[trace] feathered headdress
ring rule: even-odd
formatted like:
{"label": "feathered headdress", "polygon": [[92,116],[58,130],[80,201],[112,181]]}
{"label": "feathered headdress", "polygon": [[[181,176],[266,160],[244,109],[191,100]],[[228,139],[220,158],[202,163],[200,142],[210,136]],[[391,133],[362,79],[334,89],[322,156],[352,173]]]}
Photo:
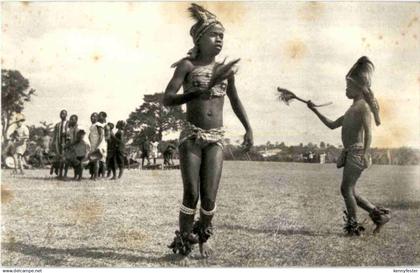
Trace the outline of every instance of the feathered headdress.
{"label": "feathered headdress", "polygon": [[379,126],[381,122],[379,115],[379,105],[377,101],[374,96],[374,94],[371,89],[371,81],[372,75],[374,71],[374,66],[367,56],[361,56],[358,60],[353,66],[350,70],[346,76],[346,79],[351,81],[361,89],[365,100],[368,103],[372,113],[373,113],[376,125]]}
{"label": "feathered headdress", "polygon": [[219,25],[223,27],[221,23],[217,20],[215,15],[201,6],[194,3],[188,8],[189,13],[190,11],[190,16],[197,22],[191,27],[190,31],[190,35],[191,35],[193,39],[195,45],[196,44],[205,32],[215,25]]}
{"label": "feathered headdress", "polygon": [[190,35],[193,37],[194,47],[187,52],[187,57],[183,58],[170,66],[175,67],[183,60],[187,58],[195,59],[198,53],[198,48],[197,46],[198,42],[203,35],[213,26],[218,25],[223,28],[223,26],[220,21],[218,21],[215,15],[198,4],[192,3],[188,10],[191,17],[197,22],[190,28]]}

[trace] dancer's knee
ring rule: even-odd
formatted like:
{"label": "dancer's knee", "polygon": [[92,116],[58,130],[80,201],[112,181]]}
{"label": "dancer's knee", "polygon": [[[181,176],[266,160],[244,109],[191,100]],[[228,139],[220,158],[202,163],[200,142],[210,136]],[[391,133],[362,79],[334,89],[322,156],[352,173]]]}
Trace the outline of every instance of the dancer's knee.
{"label": "dancer's knee", "polygon": [[208,211],[212,211],[215,207],[216,206],[215,202],[215,198],[213,197],[214,198],[206,196],[201,198],[201,206],[204,210]]}
{"label": "dancer's knee", "polygon": [[343,183],[344,184],[340,186],[342,187],[340,188],[342,196],[346,199],[353,195],[353,189],[349,186],[348,186]]}
{"label": "dancer's knee", "polygon": [[198,192],[191,190],[186,190],[184,191],[183,200],[183,204],[188,207],[191,208],[195,208],[197,204],[199,197],[199,196]]}

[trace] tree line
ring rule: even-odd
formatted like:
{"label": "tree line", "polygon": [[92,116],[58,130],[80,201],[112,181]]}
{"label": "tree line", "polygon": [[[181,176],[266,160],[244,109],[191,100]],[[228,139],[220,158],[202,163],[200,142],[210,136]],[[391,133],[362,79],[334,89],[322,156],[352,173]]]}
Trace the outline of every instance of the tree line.
{"label": "tree line", "polygon": [[[163,93],[145,94],[142,104],[130,113],[126,121],[126,137],[129,151],[137,151],[146,138],[154,139],[160,142],[159,148],[162,152],[169,143],[177,145],[177,139],[164,141],[162,139],[164,132],[181,130],[185,122],[185,113],[180,106],[172,107],[165,107],[162,102]],[[326,163],[335,163],[342,148],[322,142],[318,145],[312,143],[287,146],[284,142],[267,143],[255,146],[251,151],[244,154],[239,142],[234,143],[226,137],[224,153],[225,160],[279,161],[284,162],[308,162],[308,157],[311,153],[315,158],[323,154]],[[25,103],[31,101],[31,97],[36,93],[35,89],[31,88],[29,82],[19,71],[2,69],[2,107],[1,111],[2,139],[2,148],[7,139],[7,133],[13,122],[14,115],[23,111]],[[420,151],[409,147],[391,148],[393,149],[377,148],[371,149],[372,161],[375,164],[415,165],[420,163]],[[28,126],[30,134],[29,142],[33,144],[28,146],[30,151],[45,134],[52,136],[53,124],[42,120],[38,125],[32,125]]]}

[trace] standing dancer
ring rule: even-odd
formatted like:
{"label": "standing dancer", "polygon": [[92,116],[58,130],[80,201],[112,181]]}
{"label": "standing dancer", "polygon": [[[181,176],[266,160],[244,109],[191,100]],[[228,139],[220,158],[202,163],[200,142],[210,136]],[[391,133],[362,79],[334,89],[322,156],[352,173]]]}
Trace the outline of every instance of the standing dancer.
{"label": "standing dancer", "polygon": [[[248,149],[253,145],[253,134],[247,116],[237,93],[232,67],[239,60],[224,64],[215,62],[215,58],[220,52],[223,46],[224,28],[213,14],[196,4],[192,4],[189,10],[192,16],[197,22],[192,27],[190,31],[195,46],[186,57],[174,64],[175,72],[166,89],[164,99],[164,104],[170,106],[186,104],[187,114],[187,124],[181,133],[179,150],[180,158],[180,165],[183,182],[183,199],[179,216],[179,229],[173,242],[169,247],[176,253],[178,252],[185,257],[191,252],[193,244],[199,243],[201,255],[207,258],[212,252],[206,240],[213,234],[211,221],[216,210],[216,197],[222,170],[223,158],[223,112],[224,96],[227,94],[234,112],[244,126],[246,132],[243,145]],[[200,219],[194,223],[196,208],[199,198],[201,199]],[[184,94],[176,94],[183,85]]]}
{"label": "standing dancer", "polygon": [[307,102],[308,107],[314,112],[325,125],[331,129],[342,127],[342,140],[344,148],[337,162],[337,168],[344,167],[341,188],[341,192],[345,202],[346,207],[345,216],[346,224],[344,228],[345,232],[350,235],[359,235],[364,231],[364,227],[357,222],[356,213],[357,205],[368,212],[376,227],[373,233],[377,233],[384,224],[390,220],[390,210],[376,206],[360,195],[355,189],[356,183],[363,170],[369,167],[370,161],[368,155],[372,137],[371,122],[371,113],[372,111],[377,126],[380,126],[379,107],[370,88],[371,84],[371,78],[374,68],[373,63],[366,57],[361,57],[351,69],[346,77],[347,85],[346,96],[354,102],[342,117],[335,121],[331,121],[320,113],[311,101]]}

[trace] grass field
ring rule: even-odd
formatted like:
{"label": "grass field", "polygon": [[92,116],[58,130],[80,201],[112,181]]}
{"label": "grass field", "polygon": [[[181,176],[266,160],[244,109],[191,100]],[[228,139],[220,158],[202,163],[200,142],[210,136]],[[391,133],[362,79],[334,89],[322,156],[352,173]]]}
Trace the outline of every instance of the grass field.
{"label": "grass field", "polygon": [[[225,162],[222,180],[217,202],[218,209],[214,222],[216,234],[213,238],[214,256],[206,260],[200,258],[197,246],[188,262],[189,266],[386,266],[420,265],[420,166],[381,166],[375,165],[364,173],[358,184],[359,191],[373,202],[391,208],[393,212],[393,218],[377,236],[372,235],[373,224],[368,219],[366,235],[357,239],[343,236],[343,203],[339,189],[341,172],[332,165],[262,162]],[[1,261],[3,266],[60,267],[169,267],[181,265],[166,246],[172,241],[177,224],[177,220],[182,188],[179,170],[161,171],[128,170],[121,181],[58,181],[48,177],[47,170],[28,170],[24,177],[10,175],[10,170],[2,170],[2,208]],[[368,218],[365,212],[359,211],[359,221]]]}

